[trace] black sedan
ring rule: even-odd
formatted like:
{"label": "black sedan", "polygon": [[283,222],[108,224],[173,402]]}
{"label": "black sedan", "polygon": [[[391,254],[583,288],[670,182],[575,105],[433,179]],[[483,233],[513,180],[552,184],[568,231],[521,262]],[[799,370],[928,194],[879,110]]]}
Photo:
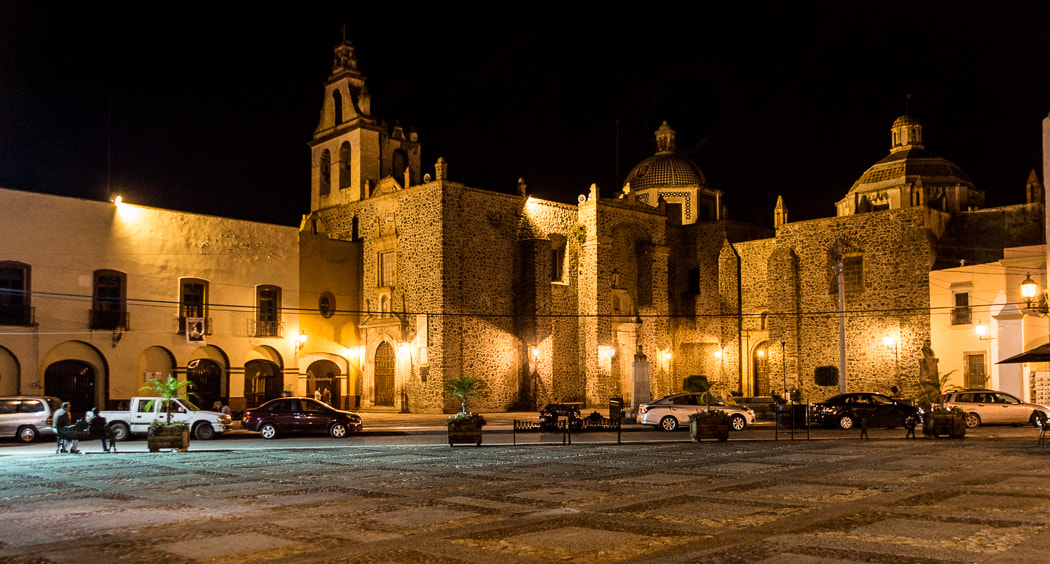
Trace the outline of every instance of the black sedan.
{"label": "black sedan", "polygon": [[867,427],[896,427],[905,426],[909,417],[914,417],[914,424],[921,425],[923,410],[878,393],[848,393],[835,396],[822,402],[811,404],[810,421],[828,427],[836,426],[842,429],[850,429],[860,426],[862,419]]}
{"label": "black sedan", "polygon": [[359,415],[350,412],[338,410],[324,403],[310,398],[293,397],[274,399],[246,412],[244,418],[244,428],[250,431],[258,431],[263,439],[272,439],[282,434],[301,433],[328,434],[336,439],[346,437],[348,433],[361,431],[363,423]]}

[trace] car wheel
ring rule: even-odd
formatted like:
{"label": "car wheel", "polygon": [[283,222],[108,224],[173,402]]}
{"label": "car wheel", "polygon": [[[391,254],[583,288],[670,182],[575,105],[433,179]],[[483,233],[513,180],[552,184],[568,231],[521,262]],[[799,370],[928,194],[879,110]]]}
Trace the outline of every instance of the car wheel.
{"label": "car wheel", "polygon": [[1033,412],[1029,422],[1035,427],[1041,427],[1046,425],[1047,421],[1046,416],[1039,412]]}
{"label": "car wheel", "polygon": [[741,431],[745,428],[747,423],[745,418],[741,414],[731,416],[729,423],[732,430],[737,431]]}
{"label": "car wheel", "polygon": [[981,420],[979,416],[975,413],[967,413],[965,416],[965,423],[967,428],[975,428],[981,425]]}
{"label": "car wheel", "polygon": [[347,436],[347,427],[341,423],[337,422],[333,423],[329,429],[329,433],[331,437],[336,438],[343,438]]}
{"label": "car wheel", "polygon": [[673,416],[664,416],[660,421],[660,428],[665,431],[670,432],[675,431],[678,427],[678,423],[677,419]]}
{"label": "car wheel", "polygon": [[112,434],[112,439],[115,441],[124,441],[128,439],[130,435],[129,428],[125,424],[121,423],[114,423],[110,425],[110,430]]}
{"label": "car wheel", "polygon": [[37,430],[31,426],[24,426],[19,428],[17,434],[18,438],[21,442],[28,443],[32,442],[37,439],[38,434]]}
{"label": "car wheel", "polygon": [[852,429],[856,423],[854,417],[850,414],[840,416],[838,424],[840,429],[847,430]]}
{"label": "car wheel", "polygon": [[273,439],[277,437],[277,430],[276,426],[270,423],[265,423],[260,428],[260,434],[262,438],[267,439]]}
{"label": "car wheel", "polygon": [[200,440],[210,440],[214,438],[216,434],[213,427],[208,423],[200,423],[194,429],[194,437]]}

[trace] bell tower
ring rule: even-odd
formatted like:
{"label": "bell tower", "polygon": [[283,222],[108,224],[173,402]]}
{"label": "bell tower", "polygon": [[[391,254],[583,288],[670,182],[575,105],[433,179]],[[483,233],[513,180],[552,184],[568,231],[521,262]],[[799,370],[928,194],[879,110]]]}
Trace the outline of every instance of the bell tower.
{"label": "bell tower", "polygon": [[343,25],[343,40],[335,48],[331,74],[324,83],[324,94],[319,123],[309,144],[311,151],[311,211],[367,199],[381,178],[392,175],[402,189],[412,182],[419,182],[420,160],[420,148],[415,131],[406,135],[400,126],[396,125],[392,133],[387,131],[387,126],[371,114],[370,96],[365,83],[366,79],[359,70],[354,45],[345,37],[347,27]]}

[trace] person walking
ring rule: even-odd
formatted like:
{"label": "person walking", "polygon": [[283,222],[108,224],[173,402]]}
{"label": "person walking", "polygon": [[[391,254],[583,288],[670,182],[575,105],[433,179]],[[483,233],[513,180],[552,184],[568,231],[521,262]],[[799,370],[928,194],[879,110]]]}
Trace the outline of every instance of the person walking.
{"label": "person walking", "polygon": [[314,399],[318,401],[321,401],[322,397],[320,389],[315,389],[314,395]]}
{"label": "person walking", "polygon": [[[59,452],[63,453],[68,452],[76,454],[80,453],[78,446],[78,440],[74,430],[70,429],[66,431],[65,427],[70,427],[72,423],[70,411],[72,405],[68,402],[63,402],[59,410],[54,413],[53,425],[59,437]],[[67,449],[67,443],[70,448]]]}
{"label": "person walking", "polygon": [[330,405],[331,401],[331,394],[330,389],[326,387],[323,392],[321,400],[323,403],[328,404]]}
{"label": "person walking", "polygon": [[107,443],[108,435],[107,421],[104,417],[100,416],[98,407],[94,407],[91,411],[91,417],[89,420],[89,429],[92,438],[99,439],[104,452],[109,452],[111,444]]}

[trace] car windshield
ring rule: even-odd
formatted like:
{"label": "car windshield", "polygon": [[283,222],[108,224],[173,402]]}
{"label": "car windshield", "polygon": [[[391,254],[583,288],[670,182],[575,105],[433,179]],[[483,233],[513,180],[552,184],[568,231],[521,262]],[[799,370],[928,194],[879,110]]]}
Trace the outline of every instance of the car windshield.
{"label": "car windshield", "polygon": [[191,411],[200,411],[200,408],[187,399],[183,398],[178,400],[187,407]]}

